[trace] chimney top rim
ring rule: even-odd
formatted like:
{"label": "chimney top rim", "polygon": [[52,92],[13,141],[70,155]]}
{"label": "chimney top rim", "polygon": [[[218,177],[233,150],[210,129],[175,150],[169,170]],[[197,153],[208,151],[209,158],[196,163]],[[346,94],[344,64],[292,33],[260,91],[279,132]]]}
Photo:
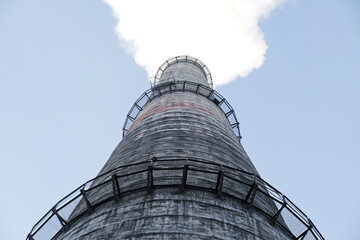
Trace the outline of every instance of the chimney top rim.
{"label": "chimney top rim", "polygon": [[188,55],[180,55],[182,56],[178,56],[167,59],[158,69],[154,78],[154,85],[156,85],[158,81],[159,81],[162,74],[169,66],[176,64],[180,62],[187,62],[193,64],[201,69],[204,73],[207,79],[207,81],[210,87],[213,88],[213,83],[212,76],[209,69],[208,68],[203,62],[196,58]]}

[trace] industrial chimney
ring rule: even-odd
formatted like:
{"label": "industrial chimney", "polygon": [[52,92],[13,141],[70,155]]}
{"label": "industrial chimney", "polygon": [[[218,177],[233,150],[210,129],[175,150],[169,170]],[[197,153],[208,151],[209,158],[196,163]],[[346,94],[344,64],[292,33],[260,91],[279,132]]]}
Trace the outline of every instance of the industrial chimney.
{"label": "industrial chimney", "polygon": [[207,66],[197,59],[189,56],[179,56],[168,60],[160,67],[154,79],[153,86],[138,98],[127,116],[123,130],[123,139],[116,148],[96,178],[82,185],[56,204],[33,228],[28,236],[27,240],[50,239],[62,240],[85,239],[252,239],[324,239],[309,218],[285,196],[261,178],[242,146],[239,125],[234,111],[228,101],[212,88],[212,78]]}

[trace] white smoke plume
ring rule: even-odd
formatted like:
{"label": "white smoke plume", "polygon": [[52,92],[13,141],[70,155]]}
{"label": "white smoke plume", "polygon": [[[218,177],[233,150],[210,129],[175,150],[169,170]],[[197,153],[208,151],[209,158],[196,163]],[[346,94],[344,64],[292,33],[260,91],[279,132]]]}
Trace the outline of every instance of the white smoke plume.
{"label": "white smoke plume", "polygon": [[215,87],[233,81],[237,76],[245,77],[253,70],[260,67],[264,61],[267,48],[263,34],[259,27],[259,20],[269,15],[271,11],[286,0],[160,0],[102,0],[109,5],[118,21],[116,30],[124,48],[133,55],[137,64],[145,68],[150,77],[155,75],[157,69],[166,59],[180,55],[189,55],[197,58],[207,65],[212,74]]}

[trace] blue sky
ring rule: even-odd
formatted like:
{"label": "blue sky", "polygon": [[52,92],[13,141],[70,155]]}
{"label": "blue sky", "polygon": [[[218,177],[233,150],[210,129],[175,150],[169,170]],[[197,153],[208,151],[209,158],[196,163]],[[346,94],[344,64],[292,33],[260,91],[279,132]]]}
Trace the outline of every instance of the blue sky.
{"label": "blue sky", "polygon": [[[31,228],[57,201],[87,180],[95,176],[123,136],[121,129],[127,113],[133,103],[150,85],[145,71],[136,65],[132,57],[120,47],[114,29],[115,21],[108,6],[99,0],[57,1],[33,0],[1,0],[0,6],[0,186],[2,194],[0,200],[0,239],[24,239]],[[269,47],[264,65],[246,77],[217,88],[235,109],[243,137],[242,143],[263,178],[282,192],[300,207],[312,220],[326,239],[359,239],[360,211],[359,171],[360,99],[360,2],[353,0],[324,1],[296,0],[285,4],[271,13],[271,17],[260,23]]]}

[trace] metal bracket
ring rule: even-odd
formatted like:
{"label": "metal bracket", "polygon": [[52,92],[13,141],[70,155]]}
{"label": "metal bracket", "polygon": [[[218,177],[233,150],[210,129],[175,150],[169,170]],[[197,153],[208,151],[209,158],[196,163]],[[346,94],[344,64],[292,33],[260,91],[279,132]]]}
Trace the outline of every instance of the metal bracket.
{"label": "metal bracket", "polygon": [[244,201],[246,202],[248,206],[254,205],[253,204],[253,203],[258,187],[258,185],[255,180],[249,191]]}
{"label": "metal bracket", "polygon": [[225,100],[225,98],[222,98],[220,102],[219,101],[217,105],[220,107]]}
{"label": "metal bracket", "polygon": [[112,177],[112,183],[113,191],[115,199],[117,199],[121,197],[120,187],[118,182],[116,174],[113,174]]}
{"label": "metal bracket", "polygon": [[67,225],[67,221],[63,219],[55,208],[55,207],[51,209],[54,215],[56,215],[56,216],[61,224],[63,228],[64,227]]}
{"label": "metal bracket", "polygon": [[86,195],[85,191],[86,190],[82,189],[80,191],[82,195],[87,206],[87,209],[90,213],[93,209],[93,206],[91,204],[87,196]]}
{"label": "metal bracket", "polygon": [[135,118],[134,118],[129,115],[126,116],[133,122],[135,121]]}
{"label": "metal bracket", "polygon": [[305,230],[297,237],[296,238],[296,239],[301,240],[303,240],[306,236],[309,231],[310,231],[311,226],[310,226]]}
{"label": "metal bracket", "polygon": [[147,189],[148,193],[150,193],[152,188],[153,188],[153,169],[151,164],[149,167],[148,165],[147,178]]}
{"label": "metal bracket", "polygon": [[169,86],[169,90],[171,94],[173,91],[172,86],[174,86],[175,85],[176,86],[173,82],[170,82]]}
{"label": "metal bracket", "polygon": [[217,179],[216,188],[216,192],[218,197],[221,197],[222,193],[223,184],[224,176],[224,171],[220,170],[219,170]]}
{"label": "metal bracket", "polygon": [[142,111],[144,109],[136,103],[135,102],[135,106],[139,109],[138,110]]}
{"label": "metal bracket", "polygon": [[187,177],[188,169],[189,165],[185,164],[187,165],[184,165],[182,179],[181,185],[181,189],[184,190],[186,186]]}
{"label": "metal bracket", "polygon": [[200,84],[197,84],[197,87],[195,93],[198,94],[199,92]]}
{"label": "metal bracket", "polygon": [[233,115],[234,111],[234,110],[233,109],[231,110],[224,115],[228,118],[232,113]]}
{"label": "metal bracket", "polygon": [[29,234],[28,236],[28,240],[35,240],[32,235]]}
{"label": "metal bracket", "polygon": [[213,88],[208,95],[207,98],[210,98],[211,94],[212,95],[214,91]]}
{"label": "metal bracket", "polygon": [[281,206],[271,219],[274,224],[278,221],[277,220],[281,213],[284,208],[285,208],[286,204],[284,196],[282,196],[283,200],[283,202]]}

